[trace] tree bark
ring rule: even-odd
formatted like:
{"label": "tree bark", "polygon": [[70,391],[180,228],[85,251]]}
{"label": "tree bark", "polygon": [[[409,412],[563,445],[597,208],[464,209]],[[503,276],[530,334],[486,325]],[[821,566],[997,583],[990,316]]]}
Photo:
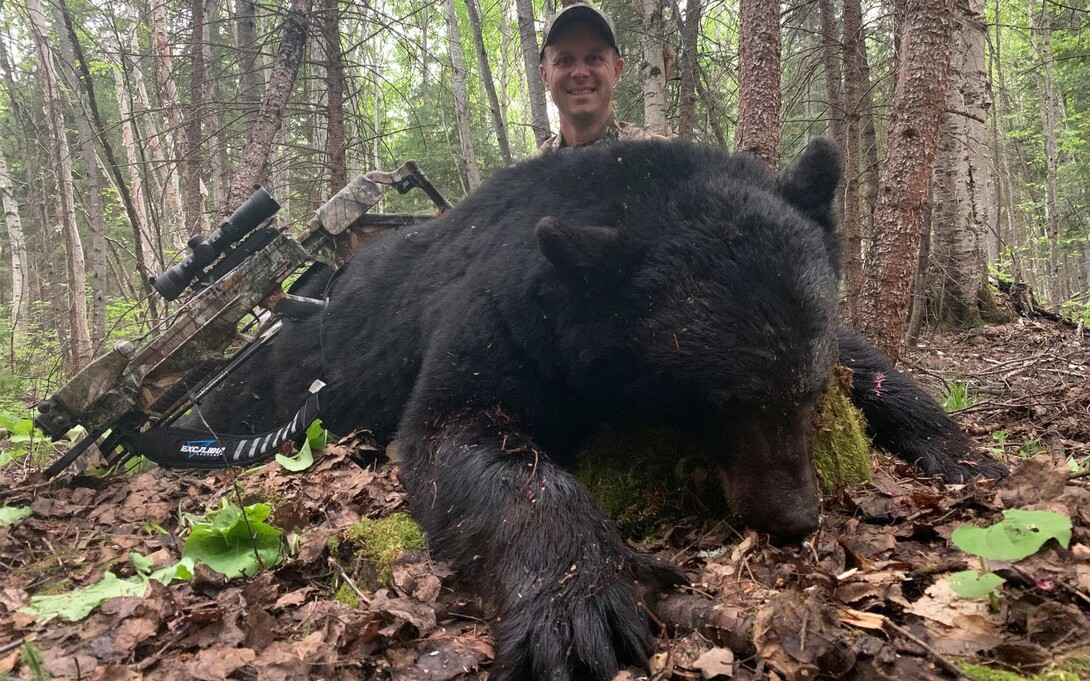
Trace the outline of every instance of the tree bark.
{"label": "tree bark", "polygon": [[455,0],[445,0],[445,15],[447,27],[452,76],[456,123],[458,129],[460,145],[467,172],[469,191],[475,190],[480,184],[480,172],[472,139],[472,126],[470,122],[466,84],[466,74],[460,41]]}
{"label": "tree bark", "polygon": [[26,0],[30,32],[35,45],[38,59],[38,73],[43,93],[43,109],[48,137],[49,154],[57,187],[57,214],[61,227],[66,254],[66,269],[68,284],[68,307],[72,341],[71,354],[73,368],[81,368],[92,359],[92,348],[86,302],[86,269],[82,241],[76,221],[74,192],[69,148],[60,100],[60,86],[52,51],[49,45],[49,29],[40,0]]}
{"label": "tree bark", "polygon": [[634,4],[642,25],[640,36],[642,51],[641,76],[643,87],[644,113],[644,126],[652,131],[662,135],[668,135],[670,131],[667,119],[667,96],[666,81],[667,77],[666,50],[664,31],[664,4],[662,0],[636,0]]}
{"label": "tree bark", "polygon": [[984,237],[988,222],[987,190],[988,163],[985,119],[992,102],[986,78],[984,56],[984,0],[956,0],[954,7],[955,27],[952,43],[949,86],[946,96],[946,112],[942,119],[933,185],[932,227],[933,231],[932,264],[928,280],[929,295],[938,323],[953,328],[973,328],[983,324],[977,302],[982,293],[987,291],[987,269],[984,254]]}
{"label": "tree bark", "polygon": [[240,98],[243,109],[244,126],[247,131],[252,127],[257,116],[262,95],[260,77],[260,65],[258,61],[258,42],[255,17],[256,9],[254,0],[235,0],[235,9],[237,28],[237,48],[240,54],[239,69]]}
{"label": "tree bark", "polygon": [[324,57],[327,132],[325,141],[326,161],[329,167],[330,179],[330,195],[337,192],[348,183],[348,174],[345,153],[345,129],[344,106],[345,81],[340,29],[340,11],[339,0],[323,0],[320,9],[319,23],[322,37],[322,46]]}
{"label": "tree bark", "polygon": [[780,6],[778,0],[740,0],[739,57],[739,94],[738,117],[734,146],[736,151],[752,154],[774,170],[778,167],[780,135]]}
{"label": "tree bark", "polygon": [[266,93],[256,120],[251,128],[229,191],[226,205],[220,207],[223,215],[228,215],[252,194],[252,187],[264,173],[276,136],[282,125],[285,111],[303,55],[308,29],[311,0],[292,0],[291,8],[288,12],[283,24],[283,32],[277,54],[277,62],[270,76]]}
{"label": "tree bark", "polygon": [[951,0],[910,0],[907,5],[897,83],[892,109],[893,114],[875,219],[876,239],[865,277],[857,324],[865,334],[893,358],[898,358],[905,325],[937,143],[939,125],[944,107],[949,64],[951,9]]}
{"label": "tree bark", "polygon": [[512,162],[509,142],[495,85],[485,45],[479,7],[476,0],[465,0],[473,33],[480,76],[488,99],[493,129],[497,137],[497,140],[504,166],[509,166]]}
{"label": "tree bark", "polygon": [[827,104],[828,132],[843,151],[844,145],[844,116],[842,100],[841,62],[843,57],[842,47],[838,39],[834,0],[819,0],[819,12],[822,36],[822,58],[824,69],[824,78]]}
{"label": "tree bark", "polygon": [[694,135],[696,112],[696,103],[698,99],[697,84],[699,77],[699,64],[698,43],[702,13],[702,0],[688,0],[683,19],[677,0],[673,1],[674,16],[679,26],[679,32],[681,36],[682,52],[680,59],[680,80],[678,88],[679,108],[678,121],[678,137],[690,140]]}
{"label": "tree bark", "polygon": [[17,202],[12,191],[12,183],[5,156],[0,152],[0,209],[3,215],[10,249],[11,274],[12,280],[10,315],[11,327],[16,334],[26,332],[28,305],[27,296],[29,292],[28,279],[28,254]]}
{"label": "tree bark", "polygon": [[1055,82],[1055,73],[1051,45],[1051,21],[1047,0],[1041,0],[1039,10],[1034,9],[1032,0],[1027,1],[1027,13],[1031,20],[1030,40],[1036,63],[1041,66],[1043,77],[1039,79],[1038,104],[1044,147],[1044,156],[1046,171],[1045,193],[1046,223],[1046,234],[1049,242],[1047,288],[1050,311],[1057,313],[1063,295],[1062,291],[1060,261],[1060,220],[1057,196],[1057,129],[1060,125]]}
{"label": "tree bark", "polygon": [[516,8],[523,55],[527,88],[529,95],[531,115],[531,122],[537,144],[540,144],[551,136],[546,104],[545,90],[539,72],[539,44],[535,27],[532,0],[516,0]]}
{"label": "tree bark", "polygon": [[843,258],[849,315],[854,319],[857,313],[858,299],[862,286],[863,275],[862,264],[862,225],[860,209],[860,117],[864,94],[863,52],[865,48],[860,0],[843,0],[843,47],[844,69],[842,142],[844,151],[844,183],[842,213],[842,228],[844,236],[844,253]]}
{"label": "tree bark", "polygon": [[88,271],[91,291],[91,326],[93,348],[101,348],[106,335],[106,252],[107,244],[103,197],[94,147],[94,135],[79,94],[82,89],[79,84],[75,63],[75,53],[70,34],[64,29],[65,23],[59,7],[54,5],[54,22],[59,27],[58,36],[64,68],[62,72],[69,95],[69,104],[76,127],[85,176],[86,203],[91,240],[91,245]]}
{"label": "tree bark", "polygon": [[205,9],[204,0],[191,0],[191,34],[189,46],[190,65],[189,104],[186,108],[186,121],[185,130],[187,146],[184,159],[184,170],[186,185],[184,205],[185,221],[185,231],[191,235],[205,232],[205,215],[204,188],[201,176],[202,162],[202,127],[205,66],[204,62],[203,33],[205,20],[204,13]]}
{"label": "tree bark", "polygon": [[124,64],[115,62],[114,69],[115,92],[120,114],[121,143],[126,154],[129,177],[128,187],[140,235],[136,242],[136,254],[142,270],[149,272],[156,272],[162,270],[162,264],[156,257],[156,251],[152,246],[152,241],[146,227],[149,223],[142,176],[140,172],[142,165],[138,156],[136,128],[133,117],[129,92],[125,85],[123,74]]}

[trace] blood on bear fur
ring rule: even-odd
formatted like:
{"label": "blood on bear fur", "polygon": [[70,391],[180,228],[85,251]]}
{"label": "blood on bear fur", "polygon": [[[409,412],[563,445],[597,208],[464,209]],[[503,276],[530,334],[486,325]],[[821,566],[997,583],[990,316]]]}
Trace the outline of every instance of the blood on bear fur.
{"label": "blood on bear fur", "polygon": [[[811,456],[811,412],[838,355],[837,276],[839,249],[831,208],[840,171],[835,147],[818,139],[779,178],[750,158],[684,142],[625,142],[542,156],[504,170],[446,215],[427,224],[387,235],[360,250],[331,284],[327,309],[319,318],[288,323],[259,355],[261,364],[234,377],[201,407],[210,426],[228,432],[271,430],[296,408],[314,378],[325,380],[323,420],[334,433],[369,427],[380,440],[399,437],[403,461],[401,478],[432,550],[496,607],[497,660],[491,678],[610,679],[622,663],[643,664],[651,648],[651,631],[638,606],[639,596],[685,581],[678,570],[631,551],[567,469],[583,444],[603,422],[666,424],[696,435],[708,460],[721,474],[730,507],[753,528],[797,538],[816,528],[820,504]],[[902,455],[951,480],[978,470],[917,438]],[[860,401],[866,415],[876,417],[893,450],[917,425],[865,390]],[[883,361],[848,337],[859,371]],[[901,388],[934,403],[900,374]]]}

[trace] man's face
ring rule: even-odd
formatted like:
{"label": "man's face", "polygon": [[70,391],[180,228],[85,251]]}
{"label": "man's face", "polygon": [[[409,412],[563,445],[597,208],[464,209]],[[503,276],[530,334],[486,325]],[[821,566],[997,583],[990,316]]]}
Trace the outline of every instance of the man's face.
{"label": "man's face", "polygon": [[580,23],[567,28],[545,49],[544,60],[540,68],[541,77],[562,117],[567,117],[575,123],[596,123],[610,114],[612,93],[620,77],[624,63],[604,37],[588,25]]}

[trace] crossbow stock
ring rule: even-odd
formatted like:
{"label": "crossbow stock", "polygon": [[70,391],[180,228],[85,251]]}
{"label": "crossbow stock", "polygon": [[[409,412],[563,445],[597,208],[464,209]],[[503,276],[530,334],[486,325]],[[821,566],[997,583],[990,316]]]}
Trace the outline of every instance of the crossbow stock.
{"label": "crossbow stock", "polygon": [[[293,420],[275,432],[238,436],[170,426],[227,376],[244,364],[278,329],[281,317],[300,318],[321,312],[326,301],[287,293],[281,284],[298,273],[301,282],[313,268],[338,270],[358,247],[376,232],[429,220],[431,215],[367,213],[382,200],[385,184],[403,194],[415,187],[424,191],[441,213],[451,206],[412,160],[391,173],[375,171],[359,175],[315,212],[303,233],[297,238],[274,226],[273,217],[281,207],[263,187],[257,187],[251,197],[205,239],[199,235],[190,239],[188,257],[150,281],[158,294],[171,301],[191,291],[181,306],[141,339],[119,342],[111,351],[93,361],[37,407],[36,425],[56,440],[78,425],[86,429],[83,437],[45,472],[48,479],[64,471],[95,443],[108,465],[139,455],[168,467],[209,468],[252,465],[272,456],[280,445],[306,428],[319,411],[319,385],[314,386]],[[250,328],[239,328],[252,315]]]}

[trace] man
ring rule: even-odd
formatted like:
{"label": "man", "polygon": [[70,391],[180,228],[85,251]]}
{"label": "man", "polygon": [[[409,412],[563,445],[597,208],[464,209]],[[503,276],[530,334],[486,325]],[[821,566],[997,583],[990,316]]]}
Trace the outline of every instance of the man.
{"label": "man", "polygon": [[587,4],[577,3],[564,8],[549,19],[545,28],[539,71],[543,82],[559,112],[560,131],[541,144],[535,155],[567,147],[574,147],[607,140],[665,138],[633,124],[618,121],[613,114],[612,93],[622,74],[624,62],[620,55],[612,22],[605,14]]}

